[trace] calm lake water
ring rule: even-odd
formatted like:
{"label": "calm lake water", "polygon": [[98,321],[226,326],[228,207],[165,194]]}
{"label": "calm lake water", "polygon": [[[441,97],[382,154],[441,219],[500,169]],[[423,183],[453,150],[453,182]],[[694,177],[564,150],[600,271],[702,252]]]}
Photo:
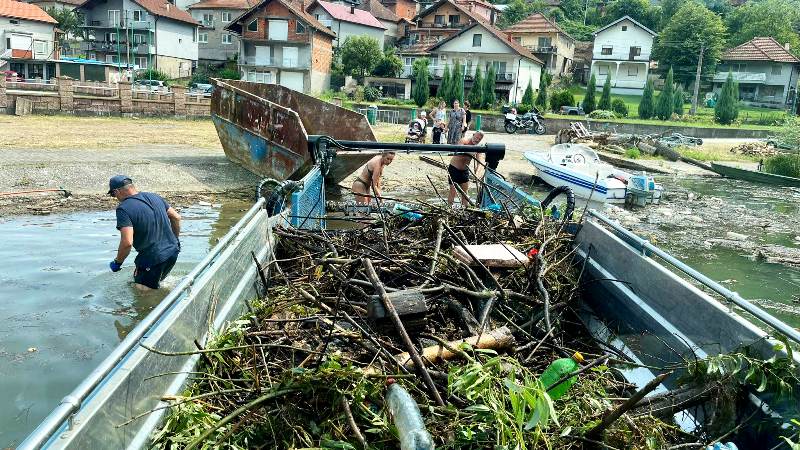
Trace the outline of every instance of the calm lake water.
{"label": "calm lake water", "polygon": [[218,206],[196,205],[182,210],[182,251],[176,266],[165,281],[167,288],[149,293],[139,293],[132,287],[133,255],[128,258],[121,272],[111,273],[107,264],[115,255],[119,239],[113,211],[0,219],[0,302],[0,448],[14,447],[70,392],[103,360],[129,331],[158,304],[172,287],[203,258],[214,244],[243,214],[250,204],[237,201]]}

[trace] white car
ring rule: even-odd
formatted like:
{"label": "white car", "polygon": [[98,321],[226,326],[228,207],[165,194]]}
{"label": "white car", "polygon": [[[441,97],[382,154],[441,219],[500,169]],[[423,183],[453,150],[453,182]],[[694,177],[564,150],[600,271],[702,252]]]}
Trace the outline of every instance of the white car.
{"label": "white car", "polygon": [[163,81],[157,80],[138,80],[134,83],[138,90],[162,91],[166,90],[166,86]]}

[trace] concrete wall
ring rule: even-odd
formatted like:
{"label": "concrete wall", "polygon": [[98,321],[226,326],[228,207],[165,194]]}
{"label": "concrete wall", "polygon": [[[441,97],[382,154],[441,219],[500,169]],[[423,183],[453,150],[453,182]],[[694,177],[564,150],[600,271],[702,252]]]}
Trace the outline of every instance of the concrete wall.
{"label": "concrete wall", "polygon": [[[202,43],[198,37],[198,59],[206,61],[216,61],[223,62],[234,58],[239,50],[239,37],[234,34],[223,30],[230,22],[222,22],[222,16],[223,12],[230,14],[232,22],[245,11],[244,10],[232,9],[213,9],[191,9],[190,11],[193,17],[200,22],[202,22],[204,15],[211,15],[213,19],[212,26],[199,29],[199,34],[207,34],[207,43]],[[222,42],[223,35],[230,35],[231,43],[227,44]]]}
{"label": "concrete wall", "polygon": [[156,34],[156,53],[160,56],[165,56],[192,61],[197,61],[198,57],[198,45],[195,34],[196,26],[183,22],[175,21],[161,17],[156,20],[155,30]]}

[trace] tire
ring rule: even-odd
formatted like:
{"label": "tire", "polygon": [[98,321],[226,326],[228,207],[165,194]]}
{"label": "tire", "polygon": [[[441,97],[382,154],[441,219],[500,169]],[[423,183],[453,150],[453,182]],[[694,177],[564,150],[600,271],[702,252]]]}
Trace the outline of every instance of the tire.
{"label": "tire", "polygon": [[505,124],[505,131],[509,134],[514,134],[517,130],[517,128],[515,124],[511,122]]}
{"label": "tire", "polygon": [[546,133],[546,129],[545,125],[540,123],[541,124],[536,125],[534,129],[534,132],[539,135],[543,135]]}

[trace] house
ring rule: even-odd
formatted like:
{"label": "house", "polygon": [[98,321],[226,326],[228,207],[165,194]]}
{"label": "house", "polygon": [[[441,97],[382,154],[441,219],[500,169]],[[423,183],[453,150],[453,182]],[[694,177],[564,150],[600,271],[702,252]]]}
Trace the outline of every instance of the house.
{"label": "house", "polygon": [[78,6],[82,4],[86,0],[27,0],[28,3],[34,4],[38,6],[43,9],[52,8],[59,9],[63,9],[74,10]]}
{"label": "house", "polygon": [[219,66],[238,56],[240,43],[237,35],[223,29],[255,4],[253,0],[203,0],[188,6],[188,9],[194,19],[201,24],[198,34],[198,64],[206,66]]}
{"label": "house", "polygon": [[261,0],[224,29],[241,37],[239,59],[239,66],[243,79],[254,82],[279,84],[301,92],[322,92],[330,86],[330,70],[333,54],[332,42],[336,36],[334,32],[306,12],[303,4],[289,0]]}
{"label": "house", "polygon": [[457,62],[464,68],[465,80],[465,90],[469,92],[476,68],[480,67],[485,77],[490,67],[494,66],[497,98],[516,103],[520,101],[529,82],[537,91],[544,64],[526,48],[511,40],[501,31],[483,21],[476,21],[453,35],[431,46],[428,50],[432,75],[431,86],[438,86],[445,67],[453,68]]}
{"label": "house", "polygon": [[772,108],[785,108],[792,104],[796,95],[796,88],[800,71],[800,60],[789,51],[788,44],[783,46],[772,37],[757,37],[749,41],[726,51],[723,55],[713,78],[713,90],[719,93],[730,72],[734,81],[738,84],[740,100],[745,104]]}
{"label": "house", "polygon": [[334,47],[338,48],[349,36],[368,36],[378,41],[381,50],[384,46],[384,36],[386,29],[377,18],[367,11],[356,8],[355,4],[347,5],[320,0],[316,0],[307,7],[306,11],[321,23],[336,33],[336,37],[333,42]]}
{"label": "house", "polygon": [[56,30],[57,21],[36,5],[10,0],[0,0],[0,70],[13,70],[25,78],[37,78],[48,79],[56,73],[49,60],[58,59],[58,52]]}
{"label": "house", "polygon": [[398,40],[406,36],[409,28],[412,23],[410,20],[399,16],[387,8],[377,0],[363,0],[359,2],[355,2],[348,0],[335,0],[334,3],[342,4],[348,6],[354,3],[356,8],[366,11],[373,15],[381,24],[386,30],[384,36],[384,41],[393,44]]}
{"label": "house", "polygon": [[535,13],[518,23],[504,30],[514,41],[528,49],[541,60],[545,63],[546,70],[552,75],[556,77],[570,73],[572,69],[572,64],[574,60],[575,46],[576,41],[559,27],[556,23],[540,13]]}
{"label": "house", "polygon": [[174,78],[190,76],[198,60],[197,32],[199,25],[188,12],[182,10],[165,0],[87,0],[76,9],[84,15],[84,29],[89,33],[89,39],[82,43],[82,49],[86,52],[88,59],[94,59],[138,69],[154,68]]}
{"label": "house", "polygon": [[488,14],[489,18],[485,16],[487,9],[475,5],[483,2],[475,0],[466,1],[448,0],[439,0],[416,16],[413,21],[415,25],[409,32],[409,45],[414,45],[420,42],[429,42],[434,43],[451,36],[468,26],[480,21],[488,22],[489,25],[494,25],[496,17],[492,14]]}
{"label": "house", "polygon": [[390,11],[399,17],[404,19],[411,20],[418,14],[418,3],[414,0],[380,0],[381,4]]}
{"label": "house", "polygon": [[594,43],[590,74],[595,75],[598,89],[604,84],[606,77],[610,75],[611,80],[612,92],[620,94],[641,94],[644,90],[650,67],[650,58],[656,33],[628,16],[625,16],[594,32]]}

